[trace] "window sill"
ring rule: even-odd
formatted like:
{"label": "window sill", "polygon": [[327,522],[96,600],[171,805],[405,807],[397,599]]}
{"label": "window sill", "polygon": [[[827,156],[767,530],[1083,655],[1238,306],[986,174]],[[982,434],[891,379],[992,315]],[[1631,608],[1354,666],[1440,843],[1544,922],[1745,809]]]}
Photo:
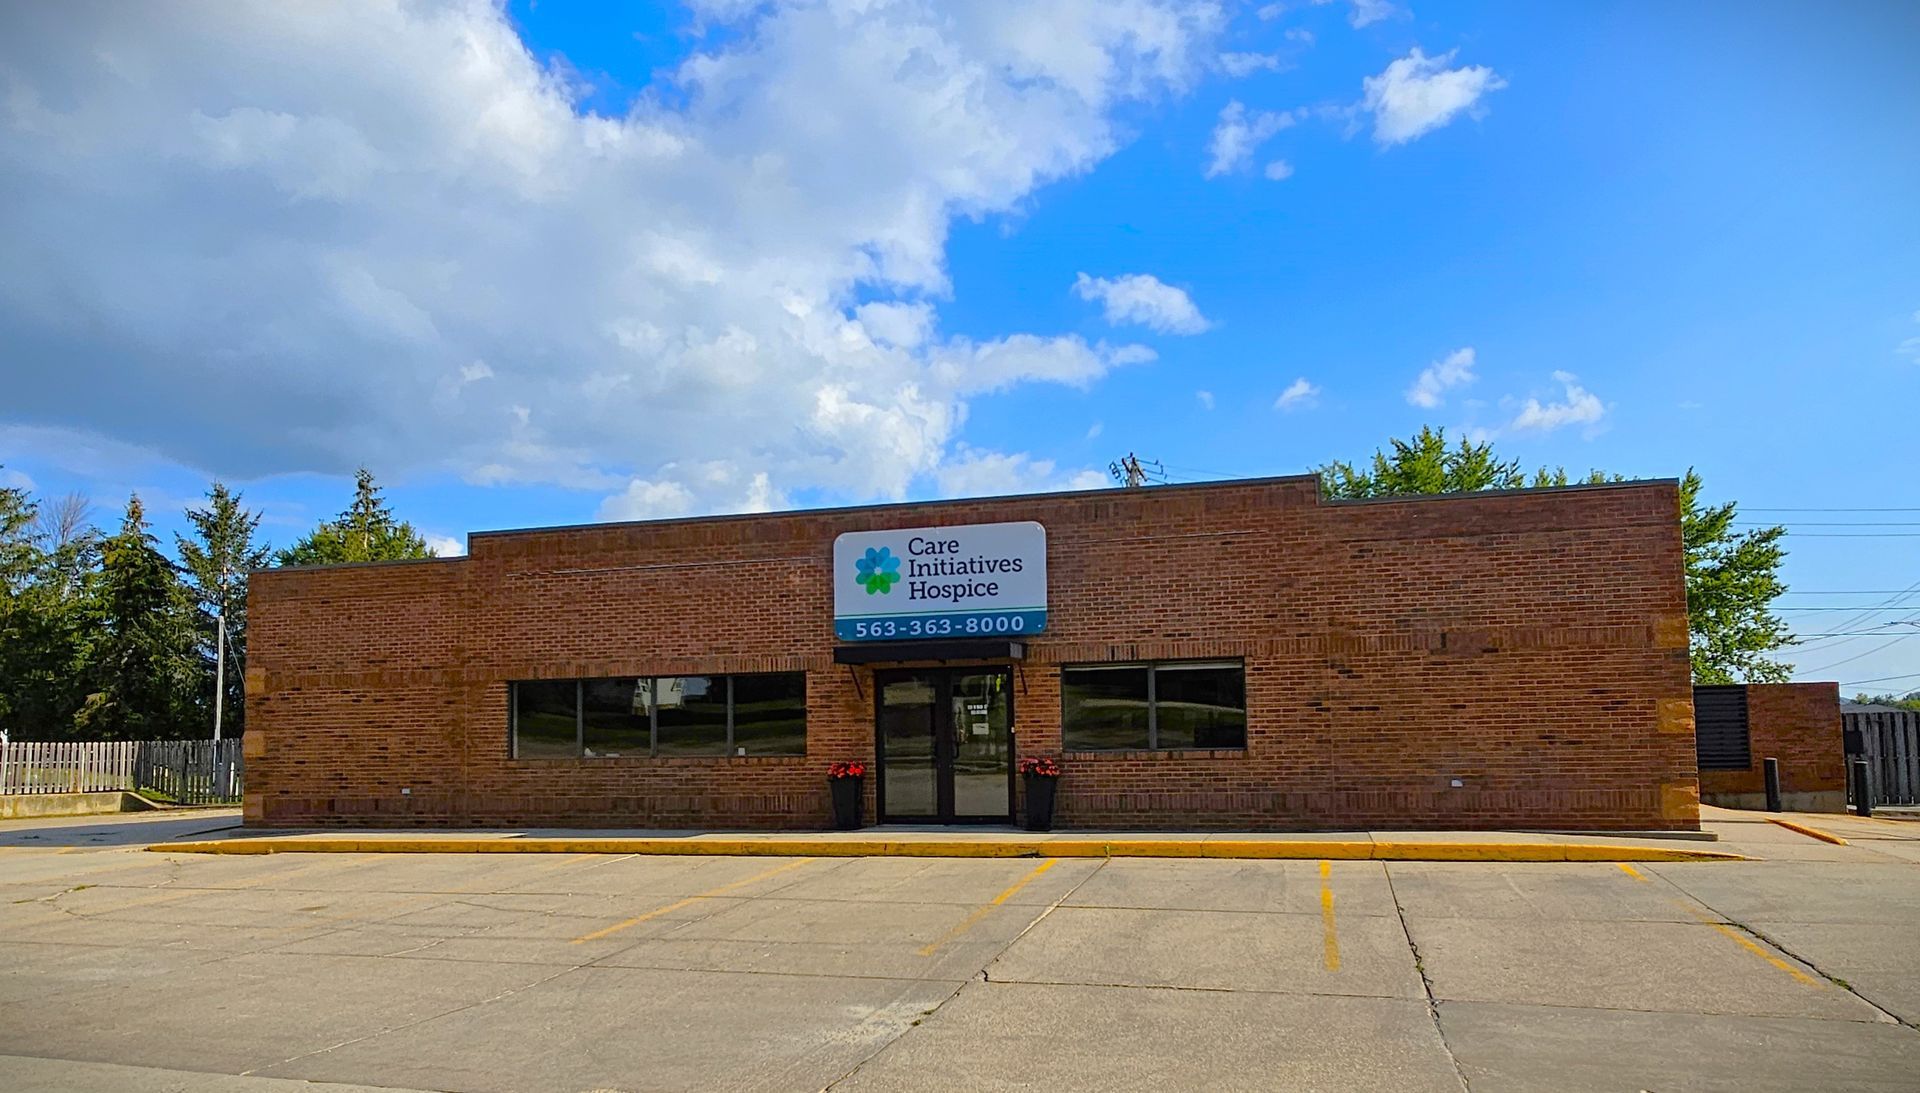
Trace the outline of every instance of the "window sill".
{"label": "window sill", "polygon": [[809,762],[806,755],[715,756],[681,756],[509,757],[508,762],[517,765],[542,767],[547,766],[652,766],[663,767],[686,766],[796,766]]}
{"label": "window sill", "polygon": [[1247,748],[1235,748],[1142,749],[1063,750],[1063,758],[1098,761],[1108,759],[1167,759],[1190,758],[1215,759],[1239,759],[1247,757]]}

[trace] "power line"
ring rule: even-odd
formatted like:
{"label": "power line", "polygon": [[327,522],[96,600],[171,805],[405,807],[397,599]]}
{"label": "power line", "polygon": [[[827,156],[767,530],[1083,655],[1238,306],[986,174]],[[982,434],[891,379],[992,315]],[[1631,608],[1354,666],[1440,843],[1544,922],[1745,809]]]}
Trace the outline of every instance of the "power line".
{"label": "power line", "polygon": [[1850,657],[1816,668],[1806,669],[1796,674],[1809,674],[1827,671],[1835,667],[1865,658],[1892,646],[1900,640],[1920,635],[1902,635],[1886,643]]}
{"label": "power line", "polygon": [[1906,507],[1842,507],[1820,508],[1758,507],[1740,505],[1740,511],[1755,512],[1920,512],[1920,508]]}
{"label": "power line", "polygon": [[1804,607],[1794,606],[1776,608],[1772,610],[1798,612],[1821,611],[1863,611],[1869,613],[1906,610],[1905,606],[1862,608],[1851,605],[1848,606],[1808,606]]}
{"label": "power line", "polygon": [[1884,682],[1894,680],[1913,678],[1920,678],[1920,672],[1861,680],[1841,682],[1840,686],[1854,686],[1872,683]]}
{"label": "power line", "polygon": [[[1913,527],[1920,526],[1920,521],[1806,521],[1790,520],[1783,523],[1789,526],[1818,527]],[[1778,526],[1783,522],[1771,521],[1733,521],[1734,526]]]}
{"label": "power line", "polygon": [[1800,590],[1790,590],[1783,591],[1782,595],[1815,595],[1819,596],[1830,595],[1898,595],[1908,590],[1830,590],[1826,591]]}

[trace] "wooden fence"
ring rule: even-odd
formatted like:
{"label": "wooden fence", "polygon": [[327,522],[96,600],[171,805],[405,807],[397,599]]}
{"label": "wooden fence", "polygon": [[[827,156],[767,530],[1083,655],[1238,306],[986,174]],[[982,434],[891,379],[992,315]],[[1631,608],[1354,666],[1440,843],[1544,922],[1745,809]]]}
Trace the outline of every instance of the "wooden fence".
{"label": "wooden fence", "polygon": [[172,803],[199,804],[239,801],[244,786],[240,739],[217,741],[18,742],[0,746],[0,794],[62,793],[125,790],[143,792]]}
{"label": "wooden fence", "polygon": [[[1870,709],[1843,708],[1843,725],[1846,730],[1860,732],[1861,756],[1869,762],[1869,779],[1874,791],[1873,803],[1877,805],[1901,805],[1920,804],[1920,712],[1879,707]],[[1853,794],[1849,784],[1849,801]]]}

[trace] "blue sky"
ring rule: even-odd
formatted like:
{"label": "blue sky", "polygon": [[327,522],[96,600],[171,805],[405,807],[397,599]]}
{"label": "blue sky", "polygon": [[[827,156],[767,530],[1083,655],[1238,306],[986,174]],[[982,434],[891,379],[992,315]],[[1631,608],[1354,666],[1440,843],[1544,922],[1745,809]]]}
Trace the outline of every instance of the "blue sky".
{"label": "blue sky", "polygon": [[1712,496],[1790,526],[1789,618],[1812,639],[1793,655],[1806,677],[1920,686],[1920,600],[1920,496],[1911,433],[1920,369],[1919,8],[1909,4],[1118,4],[572,5],[522,2],[380,11],[260,9],[198,25],[191,14],[0,15],[0,187],[7,256],[0,257],[0,471],[47,494],[87,492],[107,519],[137,488],[166,533],[214,475],[240,486],[282,543],[344,505],[355,463],[373,466],[400,512],[442,540],[483,528],[1059,488],[1090,482],[1127,450],[1164,463],[1170,481],[1300,471],[1432,424],[1485,436],[1526,463],[1665,477],[1698,467]]}

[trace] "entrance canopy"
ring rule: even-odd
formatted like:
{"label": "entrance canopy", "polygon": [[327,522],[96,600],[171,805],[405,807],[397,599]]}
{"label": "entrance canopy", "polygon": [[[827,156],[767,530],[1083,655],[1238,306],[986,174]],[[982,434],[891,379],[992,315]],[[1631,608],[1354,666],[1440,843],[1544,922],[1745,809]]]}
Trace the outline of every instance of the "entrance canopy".
{"label": "entrance canopy", "polygon": [[945,641],[870,642],[835,646],[834,663],[854,665],[884,663],[942,661],[1024,660],[1025,642],[1003,638],[983,638]]}

